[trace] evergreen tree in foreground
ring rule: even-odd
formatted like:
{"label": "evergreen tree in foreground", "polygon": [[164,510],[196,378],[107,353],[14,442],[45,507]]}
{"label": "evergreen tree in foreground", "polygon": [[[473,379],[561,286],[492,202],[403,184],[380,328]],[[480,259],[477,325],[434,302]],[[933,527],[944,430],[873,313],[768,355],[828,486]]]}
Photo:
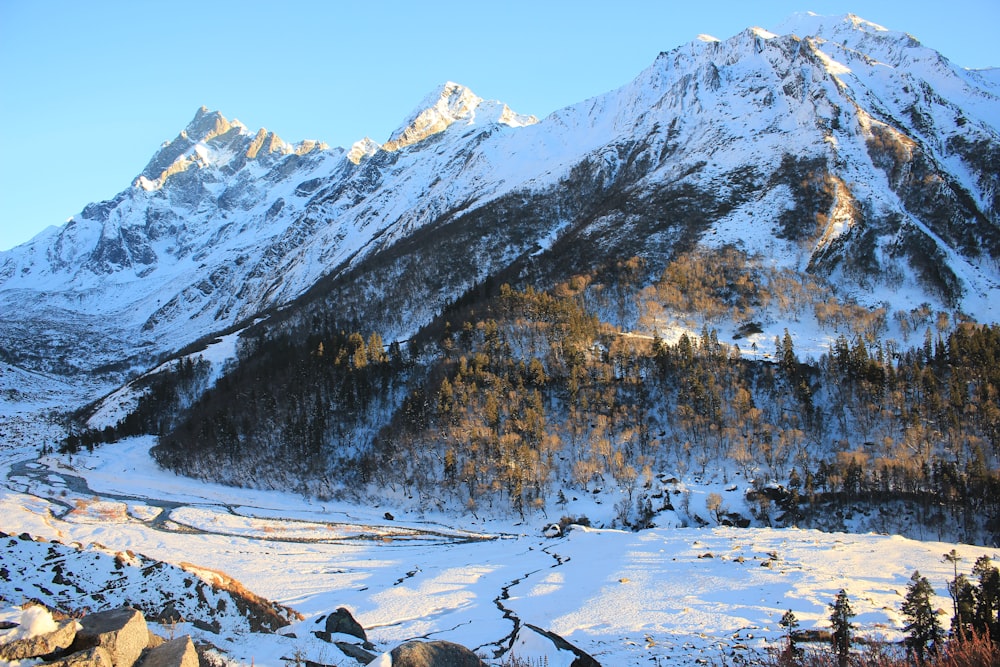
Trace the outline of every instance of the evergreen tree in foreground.
{"label": "evergreen tree in foreground", "polygon": [[976,632],[984,636],[988,636],[995,642],[1000,641],[1000,572],[988,556],[984,555],[978,558],[973,567],[972,574],[980,581],[976,593],[975,610],[973,620],[973,626]]}
{"label": "evergreen tree in foreground", "polygon": [[831,612],[830,619],[832,626],[832,640],[835,651],[838,657],[838,663],[839,667],[845,667],[849,664],[850,648],[852,636],[852,628],[851,620],[856,614],[851,607],[845,590],[841,589],[837,595],[834,602],[829,605]]}
{"label": "evergreen tree in foreground", "polygon": [[800,625],[794,613],[789,609],[782,617],[778,624],[785,629],[787,633],[787,643],[782,656],[784,662],[788,664],[794,664],[801,657],[802,651],[797,646],[794,631]]}
{"label": "evergreen tree in foreground", "polygon": [[931,602],[934,591],[926,577],[921,576],[919,572],[915,570],[907,587],[907,592],[902,605],[902,611],[908,622],[904,629],[907,633],[906,645],[916,656],[919,664],[923,664],[925,655],[928,651],[932,654],[936,653],[938,644],[944,639],[944,633]]}

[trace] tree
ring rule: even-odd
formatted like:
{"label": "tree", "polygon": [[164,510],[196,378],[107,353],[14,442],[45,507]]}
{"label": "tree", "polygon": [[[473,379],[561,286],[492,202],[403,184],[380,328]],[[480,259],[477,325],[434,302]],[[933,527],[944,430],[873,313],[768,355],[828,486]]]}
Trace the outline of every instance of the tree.
{"label": "tree", "polygon": [[948,588],[953,601],[953,626],[955,625],[959,615],[958,604],[958,589],[956,584],[958,577],[957,564],[961,559],[954,548],[949,552],[944,555],[944,559],[953,564],[954,573],[954,577],[951,584],[949,584]]}
{"label": "tree", "polygon": [[786,632],[787,644],[782,656],[782,664],[795,664],[795,662],[801,654],[801,650],[797,646],[794,631],[800,625],[792,610],[788,610],[782,617],[779,622],[779,626],[785,628]]}
{"label": "tree", "polygon": [[923,664],[926,651],[935,654],[939,643],[944,637],[944,633],[931,602],[934,591],[926,577],[922,577],[918,571],[915,570],[907,587],[907,592],[902,605],[902,611],[908,622],[904,629],[908,634],[906,641],[907,648],[916,654],[918,663]]}
{"label": "tree", "polygon": [[992,565],[991,559],[984,554],[976,560],[972,572],[979,580],[973,624],[975,630],[982,635],[988,636],[994,641],[1000,640],[1000,622],[997,617],[1000,612],[1000,571],[997,567]]}
{"label": "tree", "polygon": [[706,508],[711,512],[717,523],[721,523],[722,514],[726,511],[725,510],[722,505],[722,498],[720,494],[713,492],[706,497]]}
{"label": "tree", "polygon": [[832,642],[838,658],[839,667],[848,667],[853,626],[851,620],[856,614],[851,607],[846,591],[842,588],[837,595],[834,602],[829,605],[831,611],[830,618],[832,626]]}
{"label": "tree", "polygon": [[951,632],[959,641],[967,638],[972,627],[975,615],[976,601],[976,588],[968,579],[965,574],[959,574],[949,585],[949,592],[955,601],[955,607],[956,611],[951,623]]}

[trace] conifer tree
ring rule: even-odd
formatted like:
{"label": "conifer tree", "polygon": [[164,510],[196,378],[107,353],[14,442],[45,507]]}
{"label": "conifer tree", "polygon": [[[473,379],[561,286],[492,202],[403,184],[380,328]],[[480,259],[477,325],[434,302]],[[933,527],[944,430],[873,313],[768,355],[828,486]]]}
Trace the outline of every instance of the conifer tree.
{"label": "conifer tree", "polygon": [[849,660],[853,626],[850,621],[856,614],[852,608],[845,590],[841,589],[837,595],[834,602],[829,605],[831,611],[830,618],[832,626],[832,640],[835,651],[838,657],[838,666],[847,667]]}
{"label": "conifer tree", "polygon": [[906,646],[916,655],[918,663],[923,664],[926,651],[935,654],[937,646],[944,637],[944,633],[931,602],[934,591],[926,577],[922,576],[915,570],[907,587],[907,592],[902,605],[902,611],[908,622],[904,629],[907,633]]}
{"label": "conifer tree", "polygon": [[982,635],[988,636],[995,642],[1000,640],[1000,623],[997,618],[1000,613],[1000,571],[997,567],[992,565],[991,559],[984,554],[978,558],[973,567],[972,573],[978,578],[979,586],[976,592],[976,602],[973,623],[974,629]]}
{"label": "conifer tree", "polygon": [[782,615],[778,625],[786,629],[786,634],[787,643],[784,652],[784,656],[791,665],[799,656],[801,652],[797,646],[794,631],[800,625],[794,613],[790,609]]}

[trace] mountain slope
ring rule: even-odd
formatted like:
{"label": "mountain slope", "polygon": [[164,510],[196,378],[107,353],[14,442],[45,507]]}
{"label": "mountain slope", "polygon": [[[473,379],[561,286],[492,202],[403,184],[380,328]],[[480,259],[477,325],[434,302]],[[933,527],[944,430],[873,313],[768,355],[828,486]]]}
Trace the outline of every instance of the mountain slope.
{"label": "mountain slope", "polygon": [[538,123],[451,82],[432,93],[382,146],[366,140],[346,151],[311,142],[289,145],[264,129],[256,133],[202,108],[183,133],[160,149],[130,188],[0,257],[0,305],[9,316],[0,326],[0,343],[7,361],[35,370],[67,374],[103,373],[111,383],[206,335],[235,325],[310,293],[391,340],[407,338],[451,301],[491,275],[530,276],[544,284],[637,255],[647,259],[650,278],[680,251],[696,245],[736,244],[750,253],[763,252],[781,265],[822,276],[860,302],[877,306],[890,289],[910,308],[924,302],[959,309],[980,320],[995,319],[1000,248],[998,89],[989,78],[959,69],[906,35],[854,18],[792,17],[780,36],[754,27],[722,42],[705,36],[664,54],[624,87],[559,111]]}

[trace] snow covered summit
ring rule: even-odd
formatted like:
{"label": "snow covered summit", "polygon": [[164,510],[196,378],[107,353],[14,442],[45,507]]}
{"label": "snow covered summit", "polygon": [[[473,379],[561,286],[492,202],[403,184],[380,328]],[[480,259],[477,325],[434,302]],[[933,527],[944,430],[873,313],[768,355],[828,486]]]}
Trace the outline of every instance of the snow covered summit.
{"label": "snow covered summit", "polygon": [[774,32],[753,28],[721,41],[703,37],[662,54],[631,83],[536,120],[449,81],[430,93],[382,145],[366,139],[347,151],[312,141],[290,144],[264,129],[255,132],[204,107],[177,137],[160,147],[133,185],[110,200],[89,205],[64,226],[0,255],[0,305],[9,316],[0,326],[0,342],[12,363],[41,372],[101,374],[113,383],[198,339],[335,288],[338,308],[389,338],[405,339],[473,285],[502,274],[529,276],[542,288],[575,271],[586,271],[639,255],[654,276],[681,247],[735,245],[749,253],[764,253],[791,270],[814,273],[840,285],[844,295],[875,307],[893,292],[909,307],[926,302],[990,321],[1000,297],[996,259],[1000,253],[1000,177],[994,167],[1000,150],[1000,92],[987,76],[961,69],[912,38],[852,16],[828,17],[795,15]]}

